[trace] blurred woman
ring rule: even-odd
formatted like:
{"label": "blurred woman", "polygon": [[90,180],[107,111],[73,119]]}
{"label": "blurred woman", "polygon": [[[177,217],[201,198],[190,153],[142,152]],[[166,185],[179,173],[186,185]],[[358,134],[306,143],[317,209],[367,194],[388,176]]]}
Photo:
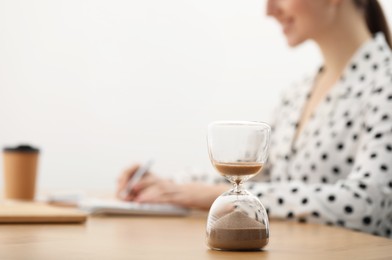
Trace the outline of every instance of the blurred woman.
{"label": "blurred woman", "polygon": [[[392,69],[391,35],[382,10],[377,0],[268,0],[266,13],[276,19],[280,25],[289,45],[295,47],[308,40],[315,41],[323,57],[323,65],[310,76],[293,85],[285,92],[274,116],[271,148],[268,167],[262,174],[267,180],[256,179],[245,184],[246,188],[260,198],[267,209],[271,218],[281,218],[343,226],[349,228],[379,235],[392,237]],[[172,203],[191,208],[208,209],[217,196],[231,187],[227,184],[208,184],[201,182],[179,184],[149,174],[136,185],[133,192],[124,199],[142,202],[159,202]],[[134,166],[121,176],[118,183],[119,195],[128,180],[139,166]]]}

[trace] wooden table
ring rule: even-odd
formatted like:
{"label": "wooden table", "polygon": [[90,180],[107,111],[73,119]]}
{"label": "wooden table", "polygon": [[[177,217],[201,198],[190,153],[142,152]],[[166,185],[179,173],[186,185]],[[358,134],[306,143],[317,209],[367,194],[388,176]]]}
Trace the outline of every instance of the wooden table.
{"label": "wooden table", "polygon": [[354,260],[359,259],[392,259],[392,240],[339,228],[317,225],[272,221],[270,228],[270,242],[264,251],[252,252],[226,252],[209,250],[205,244],[205,230],[206,216],[177,217],[90,217],[85,224],[64,224],[0,225],[0,260],[35,259],[65,259],[69,260],[84,259],[224,259],[323,259],[333,260],[342,259]]}

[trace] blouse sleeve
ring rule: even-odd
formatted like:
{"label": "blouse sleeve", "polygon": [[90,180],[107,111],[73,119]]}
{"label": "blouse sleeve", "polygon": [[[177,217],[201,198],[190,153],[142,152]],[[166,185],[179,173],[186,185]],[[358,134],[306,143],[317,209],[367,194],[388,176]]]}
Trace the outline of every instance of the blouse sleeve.
{"label": "blouse sleeve", "polygon": [[334,184],[319,183],[315,184],[308,184],[298,181],[271,183],[247,183],[245,187],[259,197],[269,213],[270,217],[283,218],[294,218],[300,221],[308,221],[345,226],[352,229],[362,230],[368,232],[378,234],[375,230],[382,230],[382,235],[391,236],[390,223],[382,223],[387,219],[392,220],[392,99],[392,81],[390,77],[381,84],[374,87],[365,103],[365,120],[361,130],[358,150],[352,170],[347,177]]}

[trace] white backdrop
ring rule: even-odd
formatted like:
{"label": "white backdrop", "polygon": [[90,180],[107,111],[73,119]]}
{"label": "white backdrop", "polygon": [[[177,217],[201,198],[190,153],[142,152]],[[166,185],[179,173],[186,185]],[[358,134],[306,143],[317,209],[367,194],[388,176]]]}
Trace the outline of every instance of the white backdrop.
{"label": "white backdrop", "polygon": [[[287,48],[279,26],[264,14],[265,0],[151,0],[145,1],[111,0],[0,0],[0,146],[29,143],[42,148],[38,185],[43,189],[60,189],[79,188],[109,190],[114,188],[116,178],[122,170],[134,162],[142,162],[151,157],[155,158],[154,170],[163,175],[168,175],[190,167],[211,170],[207,154],[205,137],[207,124],[215,119],[260,120],[268,122],[281,90],[320,64],[319,54],[312,44],[306,44],[294,50]],[[392,19],[392,1],[383,0],[388,17]]]}

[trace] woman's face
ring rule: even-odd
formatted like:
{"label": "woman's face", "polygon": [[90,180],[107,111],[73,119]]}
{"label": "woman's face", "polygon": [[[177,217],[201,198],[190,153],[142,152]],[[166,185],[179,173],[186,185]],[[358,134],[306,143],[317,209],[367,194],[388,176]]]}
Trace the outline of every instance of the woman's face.
{"label": "woman's face", "polygon": [[268,0],[267,5],[267,15],[274,17],[279,22],[282,27],[283,32],[290,46],[296,46],[309,39],[314,39],[326,32],[331,25],[334,19],[335,10],[331,0]]}

